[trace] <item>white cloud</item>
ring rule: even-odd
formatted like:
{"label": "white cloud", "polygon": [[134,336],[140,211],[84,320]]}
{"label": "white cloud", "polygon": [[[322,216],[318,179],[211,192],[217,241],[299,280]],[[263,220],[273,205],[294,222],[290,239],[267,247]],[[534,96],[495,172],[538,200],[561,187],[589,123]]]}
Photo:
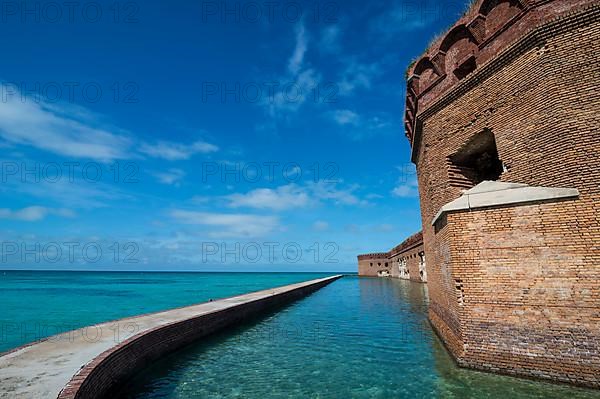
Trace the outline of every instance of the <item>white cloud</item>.
{"label": "white cloud", "polygon": [[392,194],[397,197],[417,197],[419,193],[418,194],[418,189],[416,184],[410,182],[408,183],[402,183],[398,185],[392,190]]}
{"label": "white cloud", "polygon": [[[129,158],[132,139],[121,132],[110,131],[99,127],[99,122],[88,113],[78,111],[76,107],[59,106],[31,98],[23,97],[19,94],[5,96],[0,106],[0,136],[5,140],[10,143],[30,146],[64,156],[88,158],[100,161],[108,161]],[[14,90],[2,84],[4,90]]]}
{"label": "white cloud", "polygon": [[76,215],[71,210],[63,208],[57,208],[57,209],[38,206],[32,206],[17,210],[13,210],[5,208],[0,208],[0,219],[7,219],[31,222],[43,220],[49,215],[54,215],[62,217],[73,217]]}
{"label": "white cloud", "polygon": [[205,154],[217,152],[220,148],[215,145],[202,141],[197,141],[191,144],[187,144],[163,141],[159,141],[153,144],[143,143],[140,148],[140,152],[153,157],[160,158],[172,161],[189,159],[196,154]]}
{"label": "white cloud", "polygon": [[[321,76],[313,69],[307,69],[300,72],[298,75],[281,78],[279,87],[275,89],[273,95],[265,95],[261,103],[270,117],[281,118],[298,111],[307,100],[311,99],[314,88],[318,87]],[[264,128],[268,129],[272,127],[267,124],[263,124]]]}
{"label": "white cloud", "polygon": [[350,186],[349,188],[341,189],[338,186],[336,182],[328,182],[321,180],[317,182],[310,182],[308,185],[312,195],[316,198],[322,200],[332,201],[336,204],[349,205],[367,205],[368,202],[359,198],[359,197],[353,193],[358,189],[357,185]]}
{"label": "white cloud", "polygon": [[220,228],[220,230],[209,232],[209,236],[213,238],[257,237],[266,235],[274,231],[279,227],[279,219],[274,216],[267,216],[244,214],[227,214],[189,211],[185,210],[173,210],[169,215],[180,223],[192,225],[200,225]]}
{"label": "white cloud", "polygon": [[338,182],[333,181],[331,182],[321,180],[317,182],[310,181],[306,186],[301,186],[293,184],[278,187],[273,189],[269,188],[262,188],[253,190],[243,194],[237,193],[222,197],[228,201],[228,207],[237,208],[243,207],[255,209],[267,209],[275,211],[281,211],[306,207],[316,205],[322,202],[332,202],[336,205],[356,205],[361,206],[369,204],[366,200],[362,200],[354,193],[359,187],[356,185],[343,188],[338,187]]}
{"label": "white cloud", "polygon": [[122,129],[103,126],[100,116],[83,107],[62,103],[50,103],[37,96],[28,96],[21,93],[12,86],[0,82],[5,95],[0,104],[0,140],[0,148],[17,145],[25,145],[67,157],[86,158],[102,162],[107,162],[123,159],[140,158],[133,148],[139,147],[141,152],[148,155],[169,160],[189,159],[193,155],[199,153],[206,154],[220,150],[217,146],[200,140],[190,144],[161,141],[154,144],[141,143],[132,135]]}
{"label": "white cloud", "polygon": [[308,51],[309,37],[303,22],[296,25],[295,32],[295,46],[292,54],[288,61],[287,70],[277,81],[278,85],[269,95],[265,95],[259,103],[273,120],[259,125],[255,128],[259,131],[272,131],[276,129],[279,121],[289,122],[289,117],[298,111],[306,102],[314,98],[315,87],[319,87],[321,79],[321,74],[314,69],[306,65],[306,54]]}
{"label": "white cloud", "polygon": [[364,89],[370,89],[372,86],[372,80],[381,74],[381,67],[378,63],[366,64],[360,63],[351,59],[346,61],[347,66],[342,74],[342,78],[338,85],[340,95],[350,95],[357,89],[363,88]]}
{"label": "white cloud", "polygon": [[438,20],[439,21],[460,16],[464,9],[464,2],[413,2],[399,1],[391,7],[388,6],[382,14],[372,19],[370,28],[379,41],[392,39],[405,36],[399,36],[408,32],[424,29]]}
{"label": "white cloud", "polygon": [[385,134],[390,132],[394,125],[387,115],[383,114],[367,117],[365,117],[351,110],[345,109],[330,112],[328,116],[334,123],[344,128],[342,131],[344,135],[353,140],[360,140],[372,137],[379,134]]}
{"label": "white cloud", "polygon": [[226,197],[229,201],[229,206],[234,208],[245,207],[260,209],[269,209],[279,211],[296,208],[301,208],[307,206],[310,201],[309,196],[305,189],[291,183],[290,185],[282,186],[275,189],[262,188],[253,190],[245,194],[233,194]]}
{"label": "white cloud", "polygon": [[296,27],[296,36],[295,34],[296,43],[294,51],[291,57],[288,62],[288,69],[293,75],[297,75],[303,67],[303,63],[305,55],[308,49],[308,40],[305,28],[303,24],[298,24]]}
{"label": "white cloud", "polygon": [[392,194],[397,197],[418,197],[419,194],[418,189],[418,183],[416,175],[416,170],[414,164],[408,164],[396,167],[400,172],[401,174],[398,180],[397,186],[392,190]]}
{"label": "white cloud", "polygon": [[321,51],[329,53],[338,53],[340,50],[340,46],[339,42],[341,30],[339,26],[335,25],[331,25],[324,28],[321,32],[321,36],[320,45]]}
{"label": "white cloud", "polygon": [[355,112],[350,110],[344,109],[346,110],[339,110],[333,111],[332,116],[333,120],[338,124],[342,126],[347,125],[353,125],[355,126],[359,124],[360,120],[360,116]]}
{"label": "white cloud", "polygon": [[329,225],[327,222],[323,221],[316,221],[313,225],[313,230],[318,231],[325,231],[329,229]]}
{"label": "white cloud", "polygon": [[390,232],[394,230],[394,226],[389,224],[381,224],[376,226],[376,230],[380,232],[384,232],[385,233]]}
{"label": "white cloud", "polygon": [[67,179],[62,179],[56,182],[42,181],[34,184],[30,183],[10,183],[9,188],[13,191],[37,197],[45,201],[50,200],[62,206],[67,206],[72,208],[85,209],[100,208],[110,206],[109,202],[118,200],[123,201],[134,201],[133,197],[112,185],[101,182],[88,182],[78,179],[71,182]]}
{"label": "white cloud", "polygon": [[154,175],[160,183],[168,185],[179,185],[181,181],[185,176],[187,174],[182,170],[173,168],[166,171],[154,173]]}

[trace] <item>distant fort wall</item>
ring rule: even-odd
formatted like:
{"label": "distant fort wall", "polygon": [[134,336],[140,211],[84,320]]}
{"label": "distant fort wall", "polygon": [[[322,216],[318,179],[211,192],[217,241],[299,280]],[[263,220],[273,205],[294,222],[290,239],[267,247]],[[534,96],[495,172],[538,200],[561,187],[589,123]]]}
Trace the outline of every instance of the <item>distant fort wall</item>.
{"label": "distant fort wall", "polygon": [[600,105],[598,94],[600,79],[600,3],[589,0],[480,0],[409,69],[405,118],[406,134],[412,145],[412,159],[417,166],[430,304],[429,316],[434,327],[460,365],[491,371],[600,387],[600,198]]}
{"label": "distant fort wall", "polygon": [[419,282],[427,282],[427,277],[425,255],[423,245],[422,233],[420,232],[406,239],[406,240],[389,251],[384,253],[377,253],[358,255],[359,276],[384,277],[388,277],[399,278]]}

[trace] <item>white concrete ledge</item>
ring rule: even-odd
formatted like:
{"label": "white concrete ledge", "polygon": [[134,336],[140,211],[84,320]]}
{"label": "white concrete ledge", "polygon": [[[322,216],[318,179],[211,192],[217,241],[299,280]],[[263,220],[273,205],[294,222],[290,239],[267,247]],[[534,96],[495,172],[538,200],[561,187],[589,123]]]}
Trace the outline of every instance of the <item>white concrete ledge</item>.
{"label": "white concrete ledge", "polygon": [[508,183],[492,181],[485,181],[469,190],[464,191],[463,195],[457,199],[443,206],[432,220],[432,225],[436,223],[441,216],[449,212],[499,206],[523,203],[528,203],[543,202],[571,198],[575,198],[579,196],[579,191],[574,188],[533,187],[525,184],[515,183]]}
{"label": "white concrete ledge", "polygon": [[111,390],[128,378],[132,373],[157,358],[205,336],[259,314],[303,297],[342,276],[334,276],[251,293],[176,309],[109,322],[60,334],[13,350],[0,357],[0,398],[83,398],[87,399],[113,397]]}

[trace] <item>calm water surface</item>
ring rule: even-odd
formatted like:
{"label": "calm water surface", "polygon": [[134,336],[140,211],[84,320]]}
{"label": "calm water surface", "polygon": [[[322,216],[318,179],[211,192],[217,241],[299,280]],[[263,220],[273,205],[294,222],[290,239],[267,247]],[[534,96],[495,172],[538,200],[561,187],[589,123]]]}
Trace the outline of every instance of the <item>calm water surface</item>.
{"label": "calm water surface", "polygon": [[125,398],[149,399],[160,398],[337,398],[341,399],[356,398],[499,398],[503,399],[524,398],[600,398],[600,392],[500,376],[457,368],[431,329],[426,318],[426,286],[398,280],[345,277],[276,313],[271,314],[255,322],[216,336],[178,352],[154,365],[137,376],[121,395]]}
{"label": "calm water surface", "polygon": [[110,320],[204,302],[210,299],[216,299],[323,277],[330,274],[306,273],[143,273],[65,272],[18,272],[0,271],[0,352],[55,334]]}

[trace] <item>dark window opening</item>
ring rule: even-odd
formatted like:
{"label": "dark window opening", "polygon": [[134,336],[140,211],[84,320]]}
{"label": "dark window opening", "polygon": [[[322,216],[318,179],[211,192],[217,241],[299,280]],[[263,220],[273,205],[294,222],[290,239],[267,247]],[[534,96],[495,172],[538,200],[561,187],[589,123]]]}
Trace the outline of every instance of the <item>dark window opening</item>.
{"label": "dark window opening", "polygon": [[500,160],[494,135],[490,130],[486,130],[475,136],[470,140],[456,153],[449,157],[449,171],[450,185],[463,188],[470,188],[486,180],[493,181],[499,180],[504,170],[502,161]]}
{"label": "dark window opening", "polygon": [[447,224],[447,214],[445,213],[437,219],[434,225],[434,230],[435,234],[438,234]]}
{"label": "dark window opening", "polygon": [[475,56],[471,56],[463,62],[455,69],[454,73],[456,77],[460,80],[461,80],[475,70],[477,66],[476,64],[476,60]]}
{"label": "dark window opening", "polygon": [[385,262],[385,267],[388,267],[388,262]]}
{"label": "dark window opening", "polygon": [[455,287],[459,306],[463,306],[464,304],[464,290],[463,281],[460,279],[455,279]]}

